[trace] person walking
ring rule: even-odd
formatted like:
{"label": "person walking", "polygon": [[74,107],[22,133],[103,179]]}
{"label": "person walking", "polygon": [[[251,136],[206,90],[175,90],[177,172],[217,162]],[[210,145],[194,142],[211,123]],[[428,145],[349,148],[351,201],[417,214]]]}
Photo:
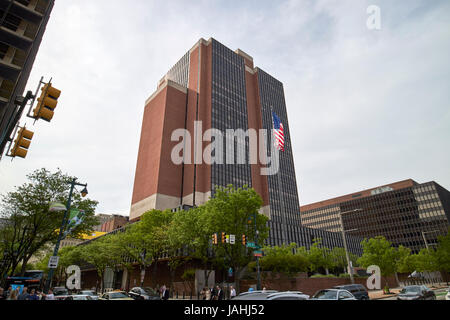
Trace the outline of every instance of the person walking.
{"label": "person walking", "polygon": [[207,287],[204,288],[205,292],[205,299],[203,300],[211,300],[211,290]]}
{"label": "person walking", "polygon": [[162,290],[162,295],[161,299],[164,300],[168,300],[169,298],[169,290],[165,287],[167,286],[163,285]]}
{"label": "person walking", "polygon": [[35,289],[32,289],[29,296],[28,296],[26,300],[39,300],[39,298],[35,291]]}
{"label": "person walking", "polygon": [[28,289],[27,287],[24,287],[21,294],[19,294],[18,299],[19,300],[27,300],[28,296],[29,296]]}
{"label": "person walking", "polygon": [[217,288],[217,300],[224,300],[224,293],[221,287],[219,285],[215,288]]}
{"label": "person walking", "polygon": [[232,298],[236,297],[236,291],[234,287],[232,286],[230,286],[230,299],[234,299]]}
{"label": "person walking", "polygon": [[46,299],[44,300],[55,300],[55,295],[54,297],[53,290],[51,289],[49,289],[47,296],[46,294]]}
{"label": "person walking", "polygon": [[11,292],[8,298],[6,299],[9,300],[18,300],[19,293],[19,289],[18,288],[16,289],[11,291]]}

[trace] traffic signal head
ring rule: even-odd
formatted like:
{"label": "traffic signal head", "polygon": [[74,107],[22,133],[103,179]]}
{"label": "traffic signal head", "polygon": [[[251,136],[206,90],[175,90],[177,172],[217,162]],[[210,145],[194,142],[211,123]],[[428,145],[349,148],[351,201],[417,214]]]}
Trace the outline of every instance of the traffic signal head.
{"label": "traffic signal head", "polygon": [[212,241],[214,245],[217,245],[218,241],[218,238],[217,233],[214,233],[212,236]]}
{"label": "traffic signal head", "polygon": [[49,122],[50,122],[53,117],[54,113],[54,108],[55,110],[57,104],[57,100],[61,93],[61,91],[51,86],[51,84],[47,82],[42,89],[41,87],[42,92],[40,97],[37,99],[38,103],[36,107],[33,111],[34,118],[37,120],[41,119],[41,118]]}
{"label": "traffic signal head", "polygon": [[226,242],[226,236],[225,232],[222,232],[222,240],[221,238],[223,244],[224,243]]}
{"label": "traffic signal head", "polygon": [[246,235],[242,235],[242,243],[245,247],[247,244],[247,240]]}
{"label": "traffic signal head", "polygon": [[19,130],[19,131],[13,147],[11,150],[11,156],[14,157],[18,157],[25,158],[27,154],[31,141],[33,137],[34,133],[28,130],[24,127]]}

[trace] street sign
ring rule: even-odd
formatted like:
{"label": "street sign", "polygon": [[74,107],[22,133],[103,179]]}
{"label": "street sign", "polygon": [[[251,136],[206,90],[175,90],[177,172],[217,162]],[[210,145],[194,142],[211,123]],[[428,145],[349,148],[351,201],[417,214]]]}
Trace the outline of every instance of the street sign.
{"label": "street sign", "polygon": [[257,246],[255,242],[248,242],[247,245],[248,248],[251,248],[258,249],[262,247],[258,246]]}
{"label": "street sign", "polygon": [[254,256],[257,257],[262,257],[263,256],[263,252],[261,251],[254,251]]}
{"label": "street sign", "polygon": [[50,269],[56,269],[58,265],[59,260],[59,256],[51,256],[49,260],[48,267]]}
{"label": "street sign", "polygon": [[227,235],[225,236],[226,238],[225,242],[228,243],[230,243],[230,235]]}
{"label": "street sign", "polygon": [[230,244],[234,245],[235,243],[235,235],[230,235]]}

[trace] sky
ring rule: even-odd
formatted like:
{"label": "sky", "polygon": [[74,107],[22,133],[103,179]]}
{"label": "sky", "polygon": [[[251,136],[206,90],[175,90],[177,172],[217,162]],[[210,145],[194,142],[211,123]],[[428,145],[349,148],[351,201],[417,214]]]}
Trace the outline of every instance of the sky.
{"label": "sky", "polygon": [[[89,197],[98,201],[97,213],[129,215],[145,99],[156,90],[157,83],[174,64],[201,38],[214,38],[233,50],[239,48],[253,57],[254,64],[284,83],[300,206],[410,178],[420,183],[435,181],[450,191],[450,62],[450,2],[446,0],[375,0],[223,1],[77,0],[65,1],[57,0],[27,85],[27,90],[35,91],[41,75],[46,80],[52,77],[54,86],[62,91],[52,122],[38,121],[33,127],[33,120],[22,116],[21,124],[35,132],[27,158],[11,160],[5,156],[0,163],[0,195],[26,182],[26,175],[39,168],[58,169],[77,178],[80,183],[88,183]],[[366,11],[373,4],[380,9],[380,29],[369,29],[366,22],[374,14]]]}

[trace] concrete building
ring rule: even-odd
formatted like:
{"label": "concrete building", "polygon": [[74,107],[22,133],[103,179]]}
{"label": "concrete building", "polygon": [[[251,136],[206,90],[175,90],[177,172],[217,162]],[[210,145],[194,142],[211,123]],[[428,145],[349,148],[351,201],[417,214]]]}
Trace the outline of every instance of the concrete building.
{"label": "concrete building", "polygon": [[319,202],[300,207],[302,223],[305,227],[333,232],[356,229],[352,234],[364,238],[369,238],[382,235],[396,246],[402,245],[411,248],[414,253],[423,248],[437,244],[437,237],[448,232],[450,225],[450,192],[434,181],[420,184],[410,179]]}
{"label": "concrete building", "polygon": [[0,0],[0,159],[5,149],[5,148],[16,125],[20,118],[19,108],[15,104],[15,99],[23,94],[48,21],[54,4],[54,0]]}

